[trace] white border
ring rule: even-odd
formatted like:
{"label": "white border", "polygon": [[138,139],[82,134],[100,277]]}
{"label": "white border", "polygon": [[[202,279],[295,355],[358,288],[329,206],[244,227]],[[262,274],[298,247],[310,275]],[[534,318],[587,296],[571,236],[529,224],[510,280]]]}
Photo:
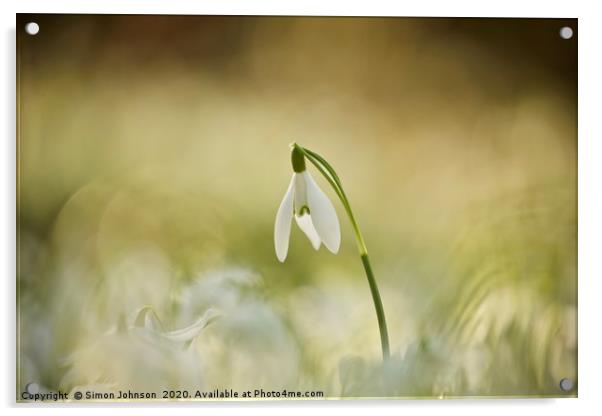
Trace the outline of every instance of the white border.
{"label": "white border", "polygon": [[[322,0],[290,1],[262,0],[258,1],[242,0],[234,1],[136,0],[52,1],[24,1],[14,4],[2,2],[0,16],[3,26],[1,81],[2,85],[1,124],[4,131],[2,145],[0,218],[2,226],[0,263],[3,267],[2,325],[4,330],[0,345],[2,362],[0,384],[1,404],[14,410],[15,340],[15,194],[15,12],[80,13],[202,14],[356,15],[531,17],[579,17],[579,294],[579,399],[457,400],[453,401],[321,402],[307,402],[296,404],[275,402],[181,404],[177,412],[220,414],[237,410],[259,415],[281,413],[283,408],[292,414],[344,412],[348,414],[362,414],[373,409],[385,414],[416,413],[457,415],[484,414],[490,415],[531,412],[544,413],[548,415],[586,414],[601,408],[599,400],[601,339],[600,328],[602,285],[602,271],[599,260],[602,256],[602,200],[600,196],[602,185],[602,130],[600,119],[602,115],[600,74],[602,69],[599,41],[602,37],[602,22],[595,3],[575,0],[530,2],[522,0],[505,0],[496,3],[468,0],[399,2],[379,0],[362,1],[350,0],[338,2]],[[85,408],[92,413],[126,414],[132,412],[157,414],[172,410],[164,407],[138,406],[134,408],[122,405],[109,407],[96,405]],[[59,412],[77,412],[81,410],[69,407],[50,407]],[[33,407],[20,406],[24,412],[38,411]]]}
{"label": "white border", "polygon": [[81,2],[75,1],[56,1],[31,0],[19,2],[18,12],[43,13],[133,13],[156,14],[244,14],[261,15],[265,14],[312,15],[384,16],[389,15],[411,16],[518,17],[578,17],[579,6],[574,2],[551,0],[539,3],[513,0],[501,2],[497,5],[484,5],[485,2],[471,1],[444,1],[396,2],[384,0],[359,1],[355,0],[341,1],[314,0],[296,1],[268,0],[212,0],[208,1],[176,0],[147,0],[143,2],[114,0]]}

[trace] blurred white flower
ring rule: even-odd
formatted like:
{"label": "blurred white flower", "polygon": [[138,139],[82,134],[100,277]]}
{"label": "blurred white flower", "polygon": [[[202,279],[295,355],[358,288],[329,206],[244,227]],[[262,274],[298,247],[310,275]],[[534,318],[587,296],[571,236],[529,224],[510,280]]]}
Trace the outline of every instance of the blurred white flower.
{"label": "blurred white flower", "polygon": [[138,310],[134,325],[129,331],[137,331],[141,336],[145,336],[151,338],[155,338],[158,342],[165,340],[178,344],[189,346],[203,330],[207,326],[221,316],[222,314],[211,308],[207,309],[204,314],[197,319],[193,324],[181,329],[170,331],[166,331],[161,321],[156,314],[152,307],[146,306]]}
{"label": "blurred white flower", "polygon": [[238,267],[228,267],[204,272],[182,293],[178,303],[179,325],[184,325],[209,308],[218,309],[223,316],[214,325],[210,325],[193,345],[201,360],[201,370],[207,389],[220,387],[225,385],[236,390],[270,389],[275,386],[291,389],[299,388],[299,379],[302,373],[301,346],[294,330],[279,310],[279,301],[274,305],[265,295],[261,276],[252,271]]}
{"label": "blurred white flower", "polygon": [[201,358],[194,346],[194,341],[220,314],[213,309],[208,309],[193,324],[178,330],[166,331],[154,309],[148,306],[140,309],[131,324],[124,318],[120,319],[116,326],[104,334],[82,342],[63,362],[68,369],[62,379],[60,388],[92,389],[88,386],[102,385],[105,390],[125,389],[130,388],[143,391],[156,391],[171,386],[175,388],[198,388],[204,386],[205,382],[202,372]]}
{"label": "blurred white flower", "polygon": [[310,241],[314,249],[318,250],[322,242],[333,253],[338,253],[341,239],[339,221],[333,205],[324,192],[318,187],[313,178],[307,170],[293,173],[292,179],[278,210],[275,223],[274,239],[277,258],[283,263],[286,258],[288,251],[292,217],[294,217],[299,228],[303,231]]}

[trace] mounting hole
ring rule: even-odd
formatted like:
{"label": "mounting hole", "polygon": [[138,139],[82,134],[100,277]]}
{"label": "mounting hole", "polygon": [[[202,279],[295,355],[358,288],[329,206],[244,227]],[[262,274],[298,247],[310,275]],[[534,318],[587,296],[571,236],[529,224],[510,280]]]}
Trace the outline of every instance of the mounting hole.
{"label": "mounting hole", "polygon": [[559,32],[561,38],[565,39],[566,40],[571,39],[573,36],[573,30],[571,27],[567,26],[563,27],[562,27]]}
{"label": "mounting hole", "polygon": [[574,386],[574,381],[568,378],[562,378],[559,384],[560,389],[563,391],[567,392],[572,390]]}
{"label": "mounting hole", "polygon": [[33,382],[26,384],[26,391],[30,394],[35,394],[39,393],[40,389],[38,384],[34,382]]}
{"label": "mounting hole", "polygon": [[38,33],[39,33],[40,28],[38,24],[34,22],[30,22],[25,25],[25,31],[30,35],[35,35]]}

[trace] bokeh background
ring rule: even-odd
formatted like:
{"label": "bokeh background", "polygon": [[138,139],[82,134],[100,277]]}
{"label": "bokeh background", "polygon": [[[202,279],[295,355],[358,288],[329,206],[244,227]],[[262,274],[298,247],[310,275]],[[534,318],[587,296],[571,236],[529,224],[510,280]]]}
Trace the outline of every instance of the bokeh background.
{"label": "bokeh background", "polygon": [[[321,390],[329,397],[570,396],[558,388],[562,377],[577,381],[576,154],[577,21],[573,19],[513,19],[18,15],[18,392],[34,381],[44,390],[152,390],[171,388],[217,389]],[[339,201],[334,201],[343,227],[340,254],[314,250],[295,225],[286,263],[278,263],[272,246],[275,214],[291,176],[289,143],[294,141],[321,154],[338,170],[366,239],[388,320],[393,359],[383,368],[375,312],[349,224]],[[31,20],[40,24],[39,35],[26,35],[22,27]],[[575,35],[569,41],[558,36],[562,26],[572,26]],[[327,193],[335,197],[325,180],[314,175]]]}

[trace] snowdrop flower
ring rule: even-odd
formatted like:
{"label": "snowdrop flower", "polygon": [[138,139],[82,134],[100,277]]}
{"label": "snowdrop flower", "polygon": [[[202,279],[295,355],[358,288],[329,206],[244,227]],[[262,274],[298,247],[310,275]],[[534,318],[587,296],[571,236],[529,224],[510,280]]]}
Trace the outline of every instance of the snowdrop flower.
{"label": "snowdrop flower", "polygon": [[303,153],[295,146],[292,151],[292,163],[294,172],[289,186],[280,205],[276,216],[274,238],[276,254],[279,261],[284,262],[288,252],[291,225],[293,217],[299,227],[309,239],[314,249],[318,250],[322,242],[329,251],[336,254],[339,250],[341,238],[339,221],[333,205],[327,196],[318,186],[311,175],[306,169]]}
{"label": "snowdrop flower", "polygon": [[305,159],[309,160],[318,171],[330,184],[343,206],[352,226],[361,260],[369,285],[375,308],[380,333],[383,361],[387,361],[390,356],[388,333],[383,305],[371,265],[363,236],[339,177],[329,162],[317,153],[293,143],[291,158],[294,173],[290,184],[277,212],[274,235],[274,239],[277,258],[283,263],[287,255],[292,217],[294,217],[298,225],[309,239],[313,247],[318,250],[322,242],[332,253],[337,253],[340,245],[340,228],[335,209],[326,195],[322,192],[306,169]]}

